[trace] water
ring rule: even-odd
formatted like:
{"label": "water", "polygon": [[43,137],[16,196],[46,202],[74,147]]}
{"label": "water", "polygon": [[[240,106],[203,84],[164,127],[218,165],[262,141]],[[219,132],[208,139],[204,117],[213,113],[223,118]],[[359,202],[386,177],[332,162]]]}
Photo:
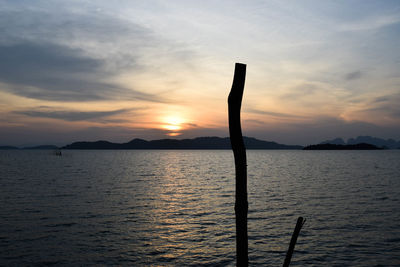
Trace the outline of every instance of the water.
{"label": "water", "polygon": [[[232,151],[63,151],[63,157],[54,156],[50,151],[0,151],[0,265],[10,266],[33,265],[84,265],[185,266],[235,266],[234,175]],[[300,234],[292,261],[292,266],[400,266],[400,151],[264,151],[248,151],[249,229],[249,259],[252,266],[281,266],[298,216],[303,216],[307,220]]]}

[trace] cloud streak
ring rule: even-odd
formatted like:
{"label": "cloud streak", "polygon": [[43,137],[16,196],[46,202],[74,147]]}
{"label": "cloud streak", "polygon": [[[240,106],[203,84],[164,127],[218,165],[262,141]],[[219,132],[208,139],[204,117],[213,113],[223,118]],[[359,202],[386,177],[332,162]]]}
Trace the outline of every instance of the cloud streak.
{"label": "cloud streak", "polygon": [[[78,11],[70,4],[61,1],[58,6],[39,1],[36,6],[4,4],[0,12],[0,25],[8,25],[0,28],[0,82],[5,83],[0,89],[21,96],[40,100],[73,102],[107,100],[134,100],[166,103],[170,102],[166,96],[149,92],[148,88],[143,88],[134,82],[133,78],[156,69],[155,62],[164,60],[169,57],[171,61],[175,57],[179,62],[189,60],[193,55],[189,49],[178,46],[172,42],[167,42],[154,34],[151,30],[128,19],[124,19],[109,12],[104,12],[86,6]],[[120,75],[129,73],[133,80],[128,83],[118,80]],[[153,52],[161,55],[149,61],[149,56]]]}
{"label": "cloud streak", "polygon": [[400,93],[394,93],[396,94],[392,94],[373,98],[370,102],[369,106],[370,107],[365,109],[361,110],[361,112],[369,114],[374,114],[373,113],[385,116],[394,117],[392,118],[397,118],[398,121],[400,121],[400,104],[399,106],[400,100]]}
{"label": "cloud streak", "polygon": [[122,114],[133,110],[131,109],[117,109],[119,110],[105,111],[82,111],[60,110],[30,110],[14,111],[15,114],[19,114],[24,115],[31,117],[46,118],[59,119],[67,121],[79,121],[94,120],[115,115]]}
{"label": "cloud streak", "polygon": [[[261,110],[249,108],[248,108],[244,110],[244,112],[249,113],[264,115],[265,115],[278,118],[306,118],[303,116],[283,113],[275,112]],[[248,121],[250,121],[249,119]]]}
{"label": "cloud streak", "polygon": [[61,101],[87,101],[120,99],[125,100],[141,100],[155,102],[166,102],[161,97],[131,89],[125,88],[121,86],[104,81],[106,77],[112,78],[112,73],[108,72],[104,67],[105,63],[99,59],[92,58],[84,54],[82,50],[49,43],[42,44],[30,43],[26,43],[4,46],[0,46],[0,81],[9,85],[5,89],[14,94],[25,97],[44,100]]}
{"label": "cloud streak", "polygon": [[350,72],[348,73],[344,76],[345,80],[351,81],[349,80],[355,80],[361,78],[363,74],[361,71],[353,71],[355,72]]}
{"label": "cloud streak", "polygon": [[400,23],[400,16],[397,14],[384,14],[386,15],[372,16],[358,20],[358,21],[350,23],[344,23],[337,28],[341,31],[345,31],[356,32],[365,31],[378,30],[381,28]]}

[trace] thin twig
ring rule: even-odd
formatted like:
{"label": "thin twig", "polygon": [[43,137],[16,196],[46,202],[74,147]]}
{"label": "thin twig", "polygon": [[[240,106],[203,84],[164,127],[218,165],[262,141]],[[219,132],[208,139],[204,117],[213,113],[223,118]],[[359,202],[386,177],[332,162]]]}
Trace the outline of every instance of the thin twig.
{"label": "thin twig", "polygon": [[283,267],[288,267],[290,264],[291,259],[294,251],[295,245],[301,229],[304,224],[306,220],[304,219],[303,221],[303,217],[299,217],[296,224],[292,237],[290,243],[286,256],[285,260],[283,264]]}

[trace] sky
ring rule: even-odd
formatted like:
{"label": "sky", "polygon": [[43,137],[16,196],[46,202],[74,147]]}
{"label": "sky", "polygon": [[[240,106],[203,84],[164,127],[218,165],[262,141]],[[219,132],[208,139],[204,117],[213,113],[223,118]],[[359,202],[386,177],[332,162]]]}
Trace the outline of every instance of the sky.
{"label": "sky", "polygon": [[324,1],[314,0],[290,1],[182,0],[110,1],[42,1],[0,1],[0,145],[13,145],[20,146],[46,144],[64,145],[77,141],[107,140],[114,142],[127,142],[134,138],[152,139],[173,138],[181,139],[202,136],[228,136],[227,97],[231,88],[235,62],[247,64],[246,82],[241,113],[243,135],[280,143],[307,145],[338,137],[349,138],[364,135],[400,140],[400,1],[373,1],[363,0]]}

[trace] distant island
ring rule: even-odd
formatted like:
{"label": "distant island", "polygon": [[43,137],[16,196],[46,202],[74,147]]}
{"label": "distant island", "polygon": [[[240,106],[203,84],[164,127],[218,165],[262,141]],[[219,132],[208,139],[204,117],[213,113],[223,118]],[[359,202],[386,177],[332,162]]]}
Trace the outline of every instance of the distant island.
{"label": "distant island", "polygon": [[371,144],[363,143],[349,145],[335,144],[329,144],[323,143],[325,144],[320,144],[307,146],[302,149],[305,150],[380,150],[384,149]]}
{"label": "distant island", "polygon": [[359,136],[355,138],[349,138],[346,143],[342,138],[336,138],[331,140],[327,140],[320,143],[321,144],[326,144],[345,145],[352,145],[364,143],[366,144],[370,144],[381,148],[390,149],[400,149],[400,141],[397,141],[393,139],[385,139],[368,136]]}
{"label": "distant island", "polygon": [[[184,139],[180,140],[174,139],[164,139],[148,141],[141,139],[134,139],[126,143],[114,143],[106,141],[84,142],[75,142],[69,145],[62,147],[62,149],[231,149],[231,146],[229,137],[222,138],[220,137],[199,137],[192,139]],[[244,141],[246,149],[302,149],[302,146],[294,145],[286,145],[273,142],[260,140],[250,137],[244,137]]]}

